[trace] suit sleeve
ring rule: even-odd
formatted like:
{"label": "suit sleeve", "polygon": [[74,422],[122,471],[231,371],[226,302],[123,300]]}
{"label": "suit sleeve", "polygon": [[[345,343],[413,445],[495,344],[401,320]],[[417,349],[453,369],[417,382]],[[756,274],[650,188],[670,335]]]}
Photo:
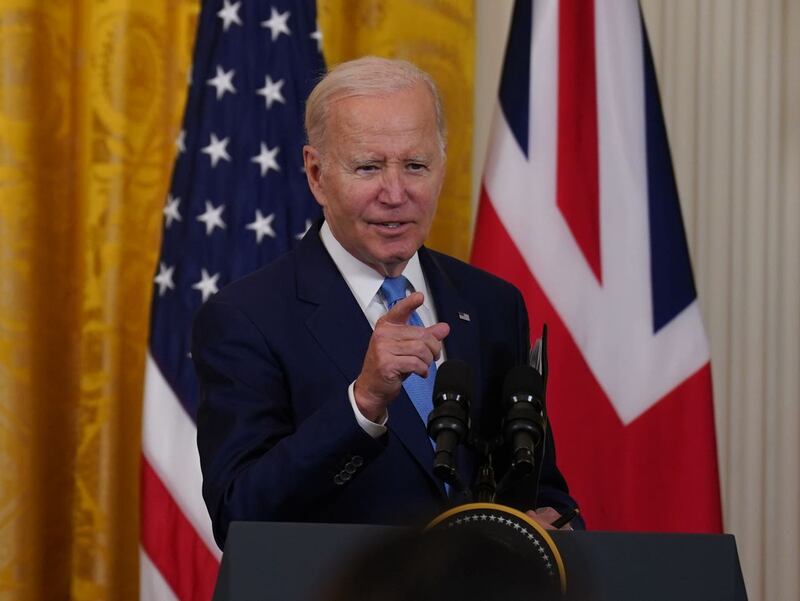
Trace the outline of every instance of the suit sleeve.
{"label": "suit sleeve", "polygon": [[200,385],[200,402],[198,414],[198,445],[203,475],[203,495],[210,514],[217,543],[222,547],[230,521],[238,520],[312,521],[321,502],[333,498],[348,484],[338,477],[344,465],[366,465],[382,451],[385,440],[373,439],[358,426],[347,396],[347,389],[325,391],[316,412],[297,424],[291,401],[291,383],[265,337],[239,307],[210,299],[196,317],[193,334],[192,355]]}

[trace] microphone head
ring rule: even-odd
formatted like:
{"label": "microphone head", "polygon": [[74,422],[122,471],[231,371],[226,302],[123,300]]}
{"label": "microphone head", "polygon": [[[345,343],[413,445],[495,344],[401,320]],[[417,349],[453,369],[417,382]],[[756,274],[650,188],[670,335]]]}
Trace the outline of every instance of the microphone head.
{"label": "microphone head", "polygon": [[435,406],[442,402],[443,397],[461,397],[462,401],[468,405],[471,400],[473,388],[473,378],[471,368],[465,361],[456,359],[445,360],[437,369],[437,371],[433,394],[433,404]]}
{"label": "microphone head", "polygon": [[520,365],[511,369],[506,376],[503,388],[503,400],[506,406],[513,405],[513,397],[527,396],[531,396],[542,402],[544,395],[544,380],[541,374],[534,368],[529,365]]}

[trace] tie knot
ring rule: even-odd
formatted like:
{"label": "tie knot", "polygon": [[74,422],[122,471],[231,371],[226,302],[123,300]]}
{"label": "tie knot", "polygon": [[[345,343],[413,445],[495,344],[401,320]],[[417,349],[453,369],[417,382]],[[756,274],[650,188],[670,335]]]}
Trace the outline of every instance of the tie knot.
{"label": "tie knot", "polygon": [[406,277],[401,275],[397,277],[386,277],[380,288],[380,292],[389,307],[390,308],[401,299],[405,298],[409,283]]}

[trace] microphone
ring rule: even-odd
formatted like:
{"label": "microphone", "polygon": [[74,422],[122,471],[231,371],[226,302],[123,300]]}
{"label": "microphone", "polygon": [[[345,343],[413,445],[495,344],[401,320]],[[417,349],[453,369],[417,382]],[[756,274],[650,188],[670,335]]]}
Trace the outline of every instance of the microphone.
{"label": "microphone", "polygon": [[433,409],[428,417],[427,434],[435,443],[435,455],[433,465],[434,474],[443,481],[452,484],[458,484],[458,477],[455,465],[454,455],[457,445],[465,440],[470,427],[470,419],[469,410],[473,388],[472,372],[468,364],[460,360],[452,359],[446,361],[438,368],[433,393]]}
{"label": "microphone", "polygon": [[512,369],[506,376],[503,389],[503,398],[507,409],[503,425],[503,435],[506,442],[511,448],[511,470],[517,474],[526,474],[532,472],[535,466],[534,455],[535,448],[540,445],[544,437],[546,425],[545,405],[543,401],[545,384],[543,375],[535,368],[530,365],[521,365]]}

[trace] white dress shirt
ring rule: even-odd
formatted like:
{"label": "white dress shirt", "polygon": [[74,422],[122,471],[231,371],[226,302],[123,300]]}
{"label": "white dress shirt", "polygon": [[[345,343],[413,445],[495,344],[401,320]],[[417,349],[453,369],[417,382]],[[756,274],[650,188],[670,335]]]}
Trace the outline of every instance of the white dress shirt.
{"label": "white dress shirt", "polygon": [[[333,235],[327,222],[323,222],[320,232],[322,243],[330,255],[368,321],[373,330],[378,319],[389,310],[379,291],[384,279],[382,275],[349,253]],[[438,322],[433,301],[419,261],[418,253],[414,253],[402,273],[410,283],[411,287],[407,294],[420,290],[424,295],[423,305],[416,310],[426,328]],[[376,423],[364,417],[355,403],[354,390],[354,381],[348,387],[348,395],[357,421],[363,430],[375,439],[386,432],[387,413]],[[444,359],[444,350],[437,362],[439,366]]]}

